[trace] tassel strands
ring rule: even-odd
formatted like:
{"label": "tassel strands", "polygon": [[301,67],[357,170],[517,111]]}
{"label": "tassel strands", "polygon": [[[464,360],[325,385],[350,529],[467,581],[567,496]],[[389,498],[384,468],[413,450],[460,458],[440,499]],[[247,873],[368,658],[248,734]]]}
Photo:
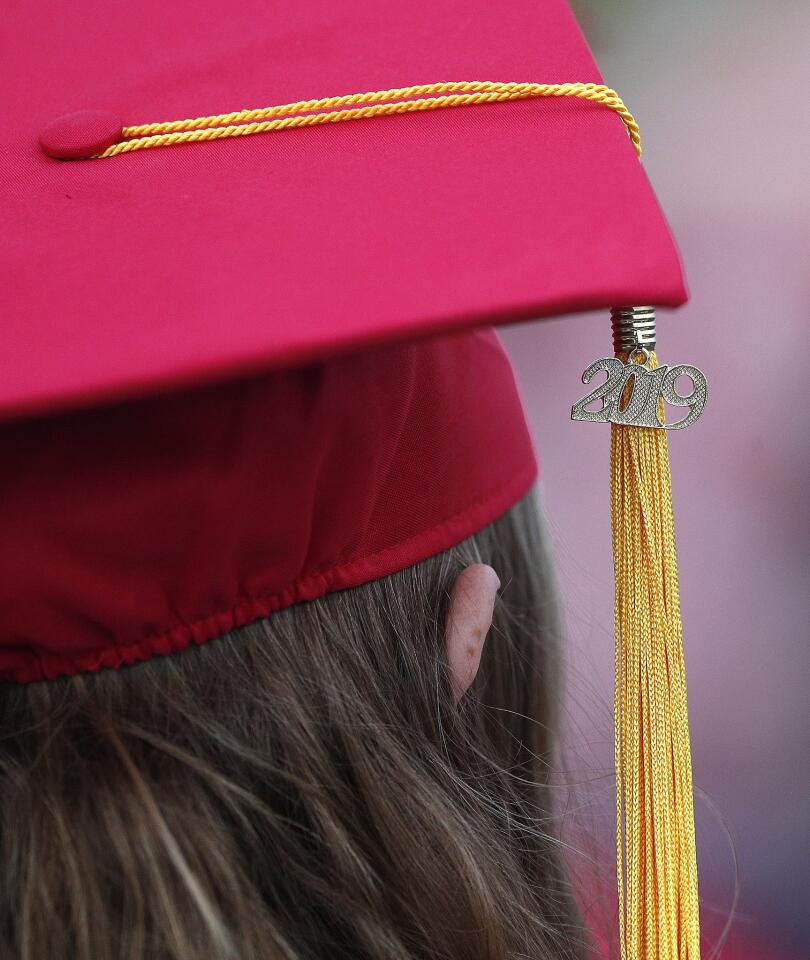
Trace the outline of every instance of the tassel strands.
{"label": "tassel strands", "polygon": [[[622,960],[699,960],[699,925],[695,834],[685,676],[667,438],[665,430],[612,423],[611,428],[610,486],[615,582],[615,744],[617,816],[617,875],[619,894],[619,928]],[[655,353],[650,353],[648,368],[657,367]],[[618,356],[627,363],[627,352]]]}
{"label": "tassel strands", "polygon": [[[618,307],[611,310],[615,357],[600,358],[585,369],[581,380],[588,385],[602,371],[608,376],[572,406],[572,420],[611,423],[610,495],[615,579],[615,734],[619,924],[622,960],[699,960],[700,941],[692,779],[679,592],[667,440],[667,431],[685,429],[702,415],[708,396],[706,376],[689,364],[658,365],[654,350],[656,343],[655,309],[648,307]],[[683,418],[665,423],[664,403],[689,409]],[[691,380],[691,392],[683,394],[677,386],[680,378]]]}

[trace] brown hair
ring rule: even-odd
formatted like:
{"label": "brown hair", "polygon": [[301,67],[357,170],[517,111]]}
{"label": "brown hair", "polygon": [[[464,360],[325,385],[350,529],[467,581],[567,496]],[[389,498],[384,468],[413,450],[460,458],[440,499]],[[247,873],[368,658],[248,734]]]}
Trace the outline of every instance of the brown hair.
{"label": "brown hair", "polygon": [[[459,546],[389,577],[280,612],[205,645],[125,669],[0,689],[0,954],[27,960],[505,960],[581,957],[583,941],[561,861],[548,775],[553,756],[554,705],[559,699],[556,608],[549,561],[532,496]],[[444,618],[450,587],[462,567],[475,561],[493,564],[503,584],[479,677],[458,706],[453,704],[444,653]]]}

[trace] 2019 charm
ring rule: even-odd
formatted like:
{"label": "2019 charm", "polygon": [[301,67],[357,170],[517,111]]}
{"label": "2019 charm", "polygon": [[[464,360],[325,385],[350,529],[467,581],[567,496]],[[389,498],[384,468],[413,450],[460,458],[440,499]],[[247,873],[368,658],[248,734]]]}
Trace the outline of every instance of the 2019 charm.
{"label": "2019 charm", "polygon": [[[638,345],[628,357],[626,362],[614,357],[602,358],[591,364],[582,375],[583,383],[588,384],[599,371],[606,371],[607,379],[591,392],[573,405],[571,415],[573,420],[611,423],[669,430],[682,429],[694,423],[703,412],[708,394],[706,376],[697,368],[689,364],[663,365],[650,369],[647,365],[650,357],[649,350]],[[671,405],[689,408],[689,412],[683,419],[666,424],[661,417],[661,400]],[[683,375],[692,381],[692,392],[686,396],[677,390],[677,381]],[[593,411],[588,409],[589,404],[601,399],[602,407]],[[644,363],[632,363],[633,359],[640,352],[644,357]]]}

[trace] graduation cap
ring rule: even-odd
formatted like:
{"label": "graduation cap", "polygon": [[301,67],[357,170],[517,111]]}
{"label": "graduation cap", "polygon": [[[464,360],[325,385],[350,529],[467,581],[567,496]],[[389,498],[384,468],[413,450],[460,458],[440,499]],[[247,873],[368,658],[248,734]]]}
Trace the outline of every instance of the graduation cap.
{"label": "graduation cap", "polygon": [[[83,0],[46,18],[20,4],[7,14],[7,30],[37,40],[7,50],[0,185],[4,222],[0,383],[0,679],[24,683],[130,664],[200,643],[281,608],[389,574],[457,543],[508,509],[532,486],[537,467],[510,368],[492,325],[612,306],[615,352],[585,369],[590,394],[573,405],[574,418],[612,423],[611,494],[616,575],[618,868],[622,953],[625,958],[696,958],[699,950],[691,777],[663,402],[689,407],[675,427],[694,421],[705,401],[705,382],[695,368],[657,366],[653,308],[634,304],[679,305],[686,298],[678,254],[639,159],[637,126],[618,95],[606,87],[564,0],[518,0],[506,6],[475,0],[385,7],[369,2],[274,5],[202,3],[189,10],[150,0],[113,9],[94,0]],[[689,395],[677,390],[683,373],[693,380]],[[596,330],[596,352],[608,333]]]}

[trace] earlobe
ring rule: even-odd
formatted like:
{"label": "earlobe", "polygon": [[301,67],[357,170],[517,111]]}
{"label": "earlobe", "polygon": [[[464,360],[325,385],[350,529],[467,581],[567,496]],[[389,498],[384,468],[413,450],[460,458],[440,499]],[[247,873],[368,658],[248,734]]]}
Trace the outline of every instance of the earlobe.
{"label": "earlobe", "polygon": [[474,564],[464,569],[457,578],[452,588],[446,623],[446,653],[451,679],[453,697],[456,703],[462,698],[473,682],[478,671],[484,644],[492,622],[495,602],[500,581],[493,568],[484,564]]}

